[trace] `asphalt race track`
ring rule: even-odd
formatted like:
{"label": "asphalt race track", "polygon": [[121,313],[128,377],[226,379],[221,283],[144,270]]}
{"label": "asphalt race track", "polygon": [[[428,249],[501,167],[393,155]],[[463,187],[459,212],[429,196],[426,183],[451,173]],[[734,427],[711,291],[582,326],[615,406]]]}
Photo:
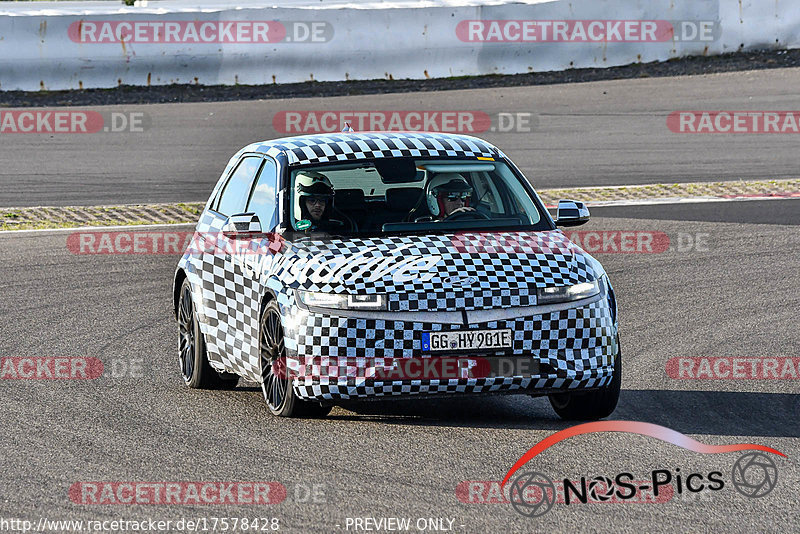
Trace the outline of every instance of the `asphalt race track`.
{"label": "asphalt race track", "polygon": [[255,141],[284,136],[273,127],[273,119],[280,111],[414,111],[480,111],[492,118],[493,128],[501,128],[497,113],[530,113],[532,132],[487,131],[477,134],[501,147],[539,188],[757,179],[797,178],[797,135],[698,135],[673,133],[667,128],[666,117],[676,110],[775,110],[800,109],[800,69],[778,69],[684,77],[647,78],[561,85],[303,99],[76,108],[112,113],[143,113],[149,128],[143,133],[51,134],[0,134],[0,206],[82,205],[204,201],[228,159],[240,148]]}
{"label": "asphalt race track", "polygon": [[[180,384],[175,352],[176,328],[170,310],[170,280],[177,258],[169,255],[76,256],[66,249],[67,232],[29,232],[0,234],[2,285],[0,334],[5,356],[89,356],[101,359],[106,372],[95,380],[1,380],[0,516],[59,519],[172,519],[208,517],[278,517],[283,531],[346,532],[347,517],[448,518],[455,532],[608,531],[653,531],[669,525],[669,531],[735,531],[745,520],[749,531],[786,531],[797,525],[800,442],[797,380],[677,380],[667,377],[665,366],[670,357],[765,357],[798,355],[797,310],[800,306],[797,254],[800,249],[800,200],[724,203],[712,223],[699,209],[676,206],[599,208],[587,231],[658,231],[670,236],[671,250],[649,254],[600,253],[619,297],[625,367],[621,402],[612,418],[656,423],[687,434],[705,444],[757,443],[773,447],[789,457],[776,459],[779,483],[772,493],[759,499],[744,498],[728,484],[720,491],[676,494],[663,503],[556,504],[545,517],[525,518],[508,504],[462,503],[455,492],[461,481],[500,481],[514,462],[539,440],[571,425],[557,420],[546,400],[521,397],[439,400],[337,407],[326,420],[287,420],[270,417],[254,384],[241,383],[233,392],[191,391]],[[739,453],[698,454],[655,439],[631,434],[604,433],[574,437],[542,453],[528,466],[553,478],[610,475],[627,471],[643,480],[654,469],[704,474],[719,470],[727,482]],[[257,506],[78,505],[70,501],[69,486],[78,481],[176,481],[278,481],[287,488],[287,499],[280,504]],[[313,484],[320,484],[317,504],[304,497]],[[702,235],[702,246],[688,246],[685,237]],[[785,220],[764,222],[779,207]]]}
{"label": "asphalt race track", "polygon": [[[662,493],[661,502],[601,502],[557,504],[543,517],[526,518],[507,503],[481,503],[521,455],[542,439],[573,425],[557,419],[546,399],[513,396],[383,402],[338,407],[324,420],[290,420],[270,417],[257,385],[243,382],[233,391],[195,391],[182,386],[177,363],[177,327],[171,313],[171,282],[177,255],[76,255],[66,248],[69,231],[0,232],[0,355],[7,358],[89,357],[101,360],[105,372],[94,380],[0,380],[0,532],[3,518],[63,520],[277,518],[286,532],[354,532],[354,518],[440,519],[454,532],[701,532],[790,532],[800,525],[800,383],[797,376],[784,379],[675,379],[667,371],[670,358],[798,358],[800,293],[800,199],[594,207],[590,223],[574,230],[608,236],[623,232],[653,232],[669,237],[669,248],[651,253],[595,251],[609,273],[619,301],[624,361],[622,397],[612,419],[658,423],[708,445],[757,444],[776,449],[777,486],[766,496],[750,499],[733,489],[733,465],[744,453],[701,454],[650,437],[608,432],[573,437],[546,450],[524,468],[560,481],[628,473],[645,482],[654,470],[668,470],[672,477],[721,472],[723,489]],[[335,98],[113,107],[148,113],[152,127],[144,134],[0,135],[0,206],[120,204],[204,200],[228,158],[245,143],[276,136],[271,119],[279,110],[444,110],[451,109],[533,113],[539,120],[533,133],[479,133],[502,148],[540,188],[797,177],[797,137],[789,135],[679,135],[667,130],[665,116],[679,109],[800,109],[800,69],[518,88]],[[286,487],[286,500],[272,505],[91,505],[72,502],[69,489],[80,481],[274,481]]]}

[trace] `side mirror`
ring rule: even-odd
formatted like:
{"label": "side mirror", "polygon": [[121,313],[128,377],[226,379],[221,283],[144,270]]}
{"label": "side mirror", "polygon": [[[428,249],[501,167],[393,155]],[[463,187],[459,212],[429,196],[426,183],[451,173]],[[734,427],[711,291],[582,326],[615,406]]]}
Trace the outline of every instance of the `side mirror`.
{"label": "side mirror", "polygon": [[578,226],[587,222],[590,218],[589,210],[583,202],[568,200],[560,200],[558,204],[556,224],[563,227]]}
{"label": "side mirror", "polygon": [[226,221],[223,227],[222,232],[225,237],[231,239],[249,239],[258,237],[263,235],[259,217],[254,213],[246,213],[244,214],[238,214],[230,216]]}

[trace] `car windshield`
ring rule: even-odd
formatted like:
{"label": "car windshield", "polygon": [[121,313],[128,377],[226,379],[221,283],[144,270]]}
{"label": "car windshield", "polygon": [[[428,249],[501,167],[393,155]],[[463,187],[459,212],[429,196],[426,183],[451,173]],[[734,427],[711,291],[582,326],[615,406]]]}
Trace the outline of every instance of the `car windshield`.
{"label": "car windshield", "polygon": [[316,231],[339,234],[374,235],[423,232],[432,233],[463,230],[515,229],[538,230],[550,229],[550,225],[517,176],[505,162],[445,159],[386,158],[388,159],[307,166],[293,170],[291,174],[291,195],[289,219],[296,231]]}

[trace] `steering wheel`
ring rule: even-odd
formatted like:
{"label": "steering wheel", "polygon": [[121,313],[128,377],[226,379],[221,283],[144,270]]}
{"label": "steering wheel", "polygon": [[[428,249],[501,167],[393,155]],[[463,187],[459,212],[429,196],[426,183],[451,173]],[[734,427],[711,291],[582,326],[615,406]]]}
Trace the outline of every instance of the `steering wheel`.
{"label": "steering wheel", "polygon": [[346,214],[338,210],[334,210],[333,215],[339,219],[330,219],[345,228],[347,232],[358,232],[358,226],[354,220]]}
{"label": "steering wheel", "polygon": [[469,207],[462,207],[455,210],[449,215],[441,220],[446,221],[454,221],[468,217],[466,216],[480,218],[490,221],[491,217],[484,213],[478,211],[473,208]]}

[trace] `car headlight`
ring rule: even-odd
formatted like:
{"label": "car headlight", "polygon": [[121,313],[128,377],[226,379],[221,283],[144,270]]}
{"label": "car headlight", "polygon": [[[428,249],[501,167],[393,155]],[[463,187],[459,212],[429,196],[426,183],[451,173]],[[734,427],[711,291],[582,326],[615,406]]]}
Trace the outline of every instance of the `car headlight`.
{"label": "car headlight", "polygon": [[590,282],[585,282],[569,286],[547,287],[537,289],[537,304],[549,304],[574,301],[589,298],[600,293],[600,284],[598,280]]}
{"label": "car headlight", "polygon": [[380,294],[355,295],[353,294],[336,294],[298,290],[297,294],[299,301],[308,307],[315,307],[337,309],[376,310],[386,310],[386,299],[384,295]]}

